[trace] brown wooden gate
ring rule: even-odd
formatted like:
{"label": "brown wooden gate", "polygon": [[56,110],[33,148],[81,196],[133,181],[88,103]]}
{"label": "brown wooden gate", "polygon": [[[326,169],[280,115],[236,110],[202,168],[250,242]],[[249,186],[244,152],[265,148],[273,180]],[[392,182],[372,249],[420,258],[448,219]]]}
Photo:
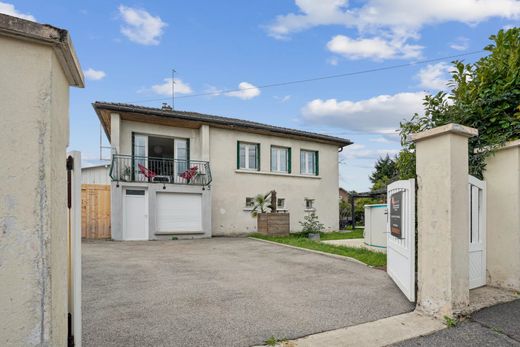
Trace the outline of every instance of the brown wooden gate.
{"label": "brown wooden gate", "polygon": [[111,224],[110,187],[109,185],[86,184],[82,184],[81,191],[82,217],[82,238],[87,239],[111,239]]}

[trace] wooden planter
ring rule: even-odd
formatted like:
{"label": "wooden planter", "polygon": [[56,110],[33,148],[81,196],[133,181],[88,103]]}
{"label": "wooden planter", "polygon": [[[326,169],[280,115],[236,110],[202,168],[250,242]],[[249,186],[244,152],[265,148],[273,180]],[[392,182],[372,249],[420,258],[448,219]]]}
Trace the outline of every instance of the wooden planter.
{"label": "wooden planter", "polygon": [[289,213],[260,213],[257,217],[257,228],[258,232],[265,235],[280,236],[285,236],[289,235],[290,227],[290,222]]}

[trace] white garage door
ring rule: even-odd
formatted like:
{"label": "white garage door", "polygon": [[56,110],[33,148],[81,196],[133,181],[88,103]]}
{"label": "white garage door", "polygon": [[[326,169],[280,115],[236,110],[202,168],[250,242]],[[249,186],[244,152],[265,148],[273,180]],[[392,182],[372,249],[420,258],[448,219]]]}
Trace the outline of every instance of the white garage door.
{"label": "white garage door", "polygon": [[162,193],[157,193],[157,228],[158,232],[202,232],[202,199],[201,194]]}

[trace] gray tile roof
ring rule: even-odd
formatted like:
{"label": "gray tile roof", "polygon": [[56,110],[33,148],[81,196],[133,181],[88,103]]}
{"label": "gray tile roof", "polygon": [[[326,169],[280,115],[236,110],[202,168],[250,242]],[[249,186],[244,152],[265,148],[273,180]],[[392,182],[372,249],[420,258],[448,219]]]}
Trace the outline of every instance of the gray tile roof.
{"label": "gray tile roof", "polygon": [[97,101],[92,104],[99,116],[99,110],[106,110],[120,112],[130,112],[139,114],[148,115],[194,121],[223,126],[249,129],[254,132],[254,130],[261,130],[281,134],[285,134],[328,142],[336,144],[340,147],[348,146],[353,143],[350,140],[322,134],[299,130],[276,126],[261,123],[235,118],[225,117],[194,112],[174,110],[170,110],[161,108],[153,108],[136,105],[120,103],[102,102]]}

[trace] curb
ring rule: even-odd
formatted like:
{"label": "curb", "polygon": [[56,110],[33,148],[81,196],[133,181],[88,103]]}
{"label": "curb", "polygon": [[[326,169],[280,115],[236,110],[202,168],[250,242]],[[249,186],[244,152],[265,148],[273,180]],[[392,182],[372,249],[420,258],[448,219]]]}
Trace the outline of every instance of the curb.
{"label": "curb", "polygon": [[368,265],[356,259],[351,257],[333,254],[320,251],[303,248],[285,244],[267,240],[257,238],[253,237],[248,237],[249,239],[258,241],[272,244],[286,247],[294,249],[299,250],[310,252],[312,253],[319,254],[338,259],[350,261],[359,264],[363,265],[370,268],[379,269],[373,266],[369,265]]}

